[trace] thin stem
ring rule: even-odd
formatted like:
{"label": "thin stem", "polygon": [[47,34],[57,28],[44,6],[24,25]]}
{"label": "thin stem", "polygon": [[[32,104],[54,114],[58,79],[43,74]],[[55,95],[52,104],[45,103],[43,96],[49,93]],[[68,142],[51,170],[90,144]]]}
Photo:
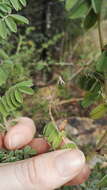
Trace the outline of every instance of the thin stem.
{"label": "thin stem", "polygon": [[103,48],[103,40],[102,36],[101,23],[101,14],[99,14],[98,17],[98,28],[99,40],[101,52],[102,52]]}
{"label": "thin stem", "polygon": [[57,126],[53,116],[52,113],[52,105],[50,103],[49,108],[49,113],[51,120],[55,127],[58,132],[59,132],[59,130]]}
{"label": "thin stem", "polygon": [[[99,40],[101,52],[103,52],[103,46],[104,48],[102,35],[101,24],[101,12],[98,16],[98,28]],[[105,93],[107,96],[107,72],[104,72],[105,84]]]}
{"label": "thin stem", "polygon": [[[51,120],[55,127],[58,133],[60,133],[60,129],[58,128],[56,123],[52,114],[52,105],[50,103],[49,108],[49,113]],[[63,136],[62,135],[62,140],[64,144],[67,144],[66,141],[65,137]]]}
{"label": "thin stem", "polygon": [[16,54],[18,54],[21,48],[23,37],[24,36],[20,36],[18,45],[16,50]]}
{"label": "thin stem", "polygon": [[107,72],[104,72],[104,85],[105,89],[104,87],[105,93],[106,98],[107,96]]}

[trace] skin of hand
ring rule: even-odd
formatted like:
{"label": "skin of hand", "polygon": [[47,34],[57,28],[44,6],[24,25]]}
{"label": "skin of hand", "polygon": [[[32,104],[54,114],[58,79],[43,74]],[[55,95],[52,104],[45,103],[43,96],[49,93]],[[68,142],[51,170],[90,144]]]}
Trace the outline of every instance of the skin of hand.
{"label": "skin of hand", "polygon": [[19,119],[17,124],[13,127],[9,129],[8,133],[4,136],[0,135],[0,147],[5,147],[8,149],[13,150],[24,147],[25,145],[29,145],[33,148],[37,150],[38,154],[38,155],[32,158],[25,160],[0,166],[0,189],[3,190],[52,190],[64,185],[77,185],[83,183],[88,177],[90,173],[90,169],[89,168],[86,164],[84,155],[81,151],[77,149],[73,150],[68,149],[64,150],[59,150],[47,153],[50,147],[49,146],[45,140],[41,138],[33,138],[36,132],[36,128],[33,121],[29,118],[25,117],[23,117]]}

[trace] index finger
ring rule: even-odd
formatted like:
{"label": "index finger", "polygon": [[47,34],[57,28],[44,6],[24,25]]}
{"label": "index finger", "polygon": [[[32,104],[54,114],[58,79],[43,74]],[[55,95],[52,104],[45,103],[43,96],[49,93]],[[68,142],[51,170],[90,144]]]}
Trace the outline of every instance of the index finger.
{"label": "index finger", "polygon": [[36,132],[36,128],[34,123],[32,119],[26,117],[22,117],[17,120],[19,122],[13,127],[11,127],[4,138],[4,143],[7,149],[8,149],[12,150],[21,148],[31,142]]}

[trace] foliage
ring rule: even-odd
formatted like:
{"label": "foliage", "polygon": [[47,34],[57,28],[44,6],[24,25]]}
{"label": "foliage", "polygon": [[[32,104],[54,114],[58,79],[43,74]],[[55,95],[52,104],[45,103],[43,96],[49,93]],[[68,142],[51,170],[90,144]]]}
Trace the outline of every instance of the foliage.
{"label": "foliage", "polygon": [[1,0],[0,3],[0,37],[4,39],[8,37],[6,36],[9,35],[11,31],[12,32],[16,33],[17,31],[17,24],[15,23],[23,23],[28,24],[28,20],[23,16],[16,14],[12,13],[14,9],[17,11],[22,9],[23,6],[26,6],[26,0],[8,0],[10,1],[6,0]]}
{"label": "foliage", "polygon": [[[44,129],[44,137],[52,147],[51,150],[62,148],[76,148],[77,146],[73,143],[61,145],[61,143],[66,135],[63,129],[61,131],[55,120],[75,114],[75,111],[71,102],[72,95],[76,91],[72,89],[72,79],[71,72],[77,77],[76,73],[76,69],[78,69],[78,65],[83,68],[78,77],[78,83],[81,89],[86,92],[83,100],[81,100],[79,107],[83,106],[85,109],[94,104],[99,104],[90,114],[91,117],[95,119],[103,116],[107,113],[106,88],[106,69],[107,49],[103,42],[101,32],[100,22],[102,18],[102,1],[100,0],[54,0],[48,0],[44,4],[42,0],[36,1],[31,0],[28,7],[21,14],[29,16],[31,26],[26,28],[19,26],[18,35],[14,35],[10,36],[11,32],[17,33],[17,24],[23,23],[28,24],[28,20],[24,17],[15,13],[21,10],[26,4],[26,0],[0,0],[0,35],[1,39],[0,44],[0,93],[1,97],[0,100],[1,126],[0,124],[1,131],[6,130],[7,120],[13,118],[15,115],[15,111],[19,111],[20,113],[31,117],[40,124],[37,125],[38,129],[41,125]],[[75,51],[72,46],[74,42],[74,46],[78,46],[78,41],[75,41],[75,36],[82,35],[94,26],[98,26],[101,50],[98,59],[93,59],[92,64],[87,66],[87,64],[82,64],[83,60],[87,61],[85,55],[75,55],[73,51]],[[35,152],[28,147],[26,149],[13,151],[1,150],[0,155],[0,162],[11,162],[31,157]],[[100,168],[95,168],[89,181],[78,187],[63,187],[62,189],[94,190],[99,180],[107,173]],[[27,98],[26,94],[32,95],[33,91],[32,88],[34,88],[35,94],[33,98]],[[51,85],[56,86],[58,93],[53,89],[50,94]],[[27,82],[28,78],[33,78],[33,86],[31,83]],[[23,109],[20,109],[20,105],[22,108],[23,94],[25,98]],[[50,103],[52,106],[52,115],[50,115],[49,110]],[[80,65],[77,63],[80,57],[82,58]],[[2,40],[8,37],[8,42]],[[41,89],[43,90],[42,94],[38,94]],[[77,97],[82,96],[78,93]],[[101,175],[98,173],[101,170]],[[102,185],[103,178],[100,184]],[[47,94],[47,90],[50,92]],[[98,190],[101,187],[97,187]],[[76,101],[74,100],[74,105]],[[70,60],[68,57],[69,54]]]}
{"label": "foliage", "polygon": [[107,112],[106,103],[106,73],[107,67],[106,69],[107,52],[106,45],[103,45],[103,43],[101,29],[100,23],[101,19],[102,9],[102,5],[103,1],[99,0],[98,1],[94,0],[88,0],[86,1],[82,0],[80,1],[76,1],[75,4],[72,0],[72,3],[69,3],[69,1],[66,1],[66,6],[68,13],[69,17],[72,19],[81,18],[79,17],[84,17],[83,21],[83,25],[86,30],[90,29],[91,28],[96,24],[97,24],[98,28],[100,42],[101,54],[96,62],[94,63],[92,69],[90,66],[90,72],[86,70],[85,74],[83,74],[80,76],[79,83],[82,88],[87,91],[83,101],[82,100],[82,105],[83,107],[87,107],[99,100],[103,100],[105,102],[93,110],[91,114],[92,118],[96,118],[94,119],[101,117]]}
{"label": "foliage", "polygon": [[4,115],[2,116],[7,116],[10,112],[14,110],[18,107],[23,103],[23,99],[22,95],[23,93],[31,95],[33,94],[33,90],[30,88],[28,88],[32,86],[32,81],[24,81],[22,82],[21,82],[15,85],[8,90],[5,95],[1,97],[0,102],[0,112]]}
{"label": "foliage", "polygon": [[30,146],[26,146],[26,147],[20,150],[16,150],[12,151],[4,149],[0,149],[0,163],[17,162],[15,161],[17,161],[26,159],[36,155],[37,151],[36,153],[36,150],[32,149]]}
{"label": "foliage", "polygon": [[51,146],[53,150],[54,150],[60,147],[60,145],[62,149],[64,149],[68,148],[73,149],[77,148],[76,144],[72,143],[69,143],[61,146],[61,144],[63,140],[66,135],[64,130],[60,131],[57,126],[56,124],[51,122],[52,123],[48,123],[44,128],[44,132],[43,134],[45,138],[46,136],[46,139]]}
{"label": "foliage", "polygon": [[[30,87],[32,86],[32,82],[30,79],[29,81],[25,81],[18,83],[10,88],[7,92],[6,90],[5,96],[4,94],[0,99],[0,110],[1,118],[5,119],[8,117],[6,116],[11,116],[15,111],[18,108],[22,105],[23,101],[23,96],[21,95],[26,94],[32,95],[33,94],[33,90]],[[6,130],[5,126],[2,125],[2,122],[0,125],[1,126],[1,130],[5,131]]]}
{"label": "foliage", "polygon": [[[100,49],[100,55],[98,59],[93,62],[93,66],[89,68],[89,72],[87,68],[81,75],[79,78],[79,83],[80,87],[86,91],[86,94],[81,104],[84,107],[88,107],[92,104],[97,102],[97,101],[101,102],[102,101],[97,107],[92,110],[90,114],[91,118],[96,119],[97,119],[104,116],[107,112],[107,45],[103,45],[103,39],[101,25],[102,11],[102,7],[103,1],[101,0],[83,0],[71,1],[67,0],[65,6],[68,13],[68,17],[71,19],[83,18],[83,26],[85,30],[86,31],[90,29],[94,26],[97,25],[99,37]],[[102,188],[107,186],[106,179],[107,181],[107,176],[104,176],[102,180],[101,181],[96,183],[95,185],[91,184],[91,189],[89,186],[89,190],[95,188],[96,190],[96,185],[98,184],[97,188]],[[106,138],[107,138],[107,137],[105,134]],[[95,183],[95,182],[96,181],[92,182]]]}

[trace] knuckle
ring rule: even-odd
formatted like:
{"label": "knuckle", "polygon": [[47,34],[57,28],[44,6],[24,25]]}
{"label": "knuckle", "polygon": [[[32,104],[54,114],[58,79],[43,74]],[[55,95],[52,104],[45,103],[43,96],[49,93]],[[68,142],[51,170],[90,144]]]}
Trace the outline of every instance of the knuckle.
{"label": "knuckle", "polygon": [[27,189],[25,190],[33,189],[35,188],[37,176],[36,168],[34,159],[32,159],[34,158],[30,159],[25,162],[19,163],[18,166],[15,171],[16,177],[19,183],[24,190]]}
{"label": "knuckle", "polygon": [[35,190],[33,189],[38,190],[38,189],[41,190],[50,190],[51,188],[50,184],[48,180],[48,178],[45,174],[43,170],[40,168],[42,168],[41,165],[42,163],[38,161],[40,160],[33,158],[30,159],[25,162],[20,163],[16,171],[16,176],[18,181],[20,185],[23,190]]}
{"label": "knuckle", "polygon": [[26,165],[26,176],[28,181],[30,185],[35,185],[35,182],[37,178],[37,174],[36,170],[35,161],[33,157],[32,160],[31,158],[29,164]]}

